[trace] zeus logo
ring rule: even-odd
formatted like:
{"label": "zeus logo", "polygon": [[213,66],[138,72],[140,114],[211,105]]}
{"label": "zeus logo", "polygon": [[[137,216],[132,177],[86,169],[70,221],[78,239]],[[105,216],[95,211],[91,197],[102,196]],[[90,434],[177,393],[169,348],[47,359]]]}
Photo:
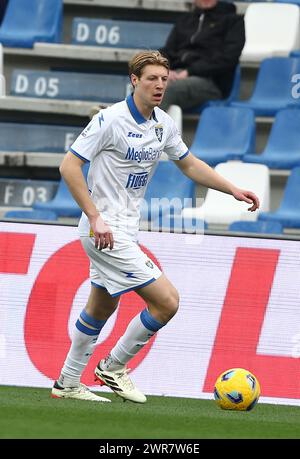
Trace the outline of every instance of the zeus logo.
{"label": "zeus logo", "polygon": [[144,136],[141,134],[130,132],[128,133],[128,137],[141,138]]}
{"label": "zeus logo", "polygon": [[148,178],[148,172],[143,172],[141,173],[133,174],[129,174],[126,186],[126,188],[137,189],[138,189],[145,186],[147,184]]}

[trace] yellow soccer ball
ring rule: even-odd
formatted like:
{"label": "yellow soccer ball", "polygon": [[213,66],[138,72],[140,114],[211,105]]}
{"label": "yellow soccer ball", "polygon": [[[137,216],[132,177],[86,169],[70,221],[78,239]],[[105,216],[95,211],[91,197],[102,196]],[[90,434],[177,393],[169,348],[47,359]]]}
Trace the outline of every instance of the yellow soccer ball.
{"label": "yellow soccer ball", "polygon": [[214,391],[214,397],[216,402],[219,407],[225,410],[229,410],[250,411],[256,404],[260,395],[260,385],[256,377],[248,370],[240,368],[235,368],[227,370],[220,375],[216,381]]}

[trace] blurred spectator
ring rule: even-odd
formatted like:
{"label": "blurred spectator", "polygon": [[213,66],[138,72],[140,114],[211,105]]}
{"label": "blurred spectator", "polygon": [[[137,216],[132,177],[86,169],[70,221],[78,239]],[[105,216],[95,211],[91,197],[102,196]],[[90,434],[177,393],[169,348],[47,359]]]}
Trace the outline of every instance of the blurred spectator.
{"label": "blurred spectator", "polygon": [[1,25],[6,9],[8,2],[8,0],[0,0],[0,25]]}
{"label": "blurred spectator", "polygon": [[245,42],[245,35],[244,20],[242,16],[236,14],[236,8],[234,4],[215,0],[194,0],[194,10],[181,17],[173,27],[165,45],[160,51],[169,59],[171,68],[168,85],[161,107],[166,110],[173,104],[177,105],[184,109],[189,109],[196,107],[209,100],[226,98],[229,94],[233,83],[235,69]]}

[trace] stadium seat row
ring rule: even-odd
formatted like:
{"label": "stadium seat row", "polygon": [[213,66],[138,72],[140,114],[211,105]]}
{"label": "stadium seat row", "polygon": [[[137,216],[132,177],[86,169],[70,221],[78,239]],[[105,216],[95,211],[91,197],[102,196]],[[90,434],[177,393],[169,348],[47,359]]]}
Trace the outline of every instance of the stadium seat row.
{"label": "stadium seat row", "polygon": [[36,124],[22,123],[0,122],[0,151],[5,152],[43,152],[62,153],[66,151],[80,133],[82,129],[78,127],[74,126]]}
{"label": "stadium seat row", "polygon": [[264,164],[271,169],[290,169],[300,165],[300,109],[294,108],[290,108],[281,110],[276,114],[267,143],[263,151],[258,154],[255,151],[255,134],[256,128],[254,112],[250,108],[230,107],[207,107],[203,112],[199,120],[197,128],[191,148],[194,155],[202,159],[212,166],[224,161],[233,160],[240,160],[250,163]]}
{"label": "stadium seat row", "polygon": [[[0,42],[9,47],[19,47],[32,48],[36,42],[60,43],[62,39],[63,17],[63,0],[27,0],[25,4],[23,0],[10,0],[0,29]],[[72,43],[87,46],[99,46],[123,48],[159,48],[164,44],[173,24],[138,21],[81,18],[73,18],[72,25]]]}
{"label": "stadium seat row", "polygon": [[[256,154],[256,126],[254,112],[250,108],[228,107],[215,107],[211,106],[204,109],[198,123],[193,142],[190,148],[193,154],[212,166],[231,160],[239,160],[250,163],[264,164],[271,169],[290,169],[300,165],[300,108],[290,108],[281,110],[276,114],[266,146],[262,152]],[[35,152],[64,153],[80,133],[82,128],[71,126],[12,123],[0,122],[0,152]]]}
{"label": "stadium seat row", "polygon": [[[22,70],[16,69],[12,73],[11,88],[11,95],[21,97],[30,97],[52,99],[95,101],[101,103],[113,103],[124,99],[131,89],[128,76],[121,75],[91,74],[67,72]],[[252,96],[247,100],[239,100],[240,70],[238,65],[235,78],[230,97],[225,100],[213,101],[194,110],[196,112],[201,112],[206,105],[230,105],[236,107],[247,107],[253,109],[256,116],[274,116],[278,110],[291,106],[300,108],[300,57],[279,57],[264,59],[259,68]]]}
{"label": "stadium seat row", "polygon": [[[252,222],[253,231],[264,232],[281,232],[283,228],[300,228],[300,167],[293,168],[286,184],[282,200],[278,209],[273,212],[269,211],[270,192],[269,173],[267,166],[245,163],[233,162],[221,163],[216,168],[217,172],[237,185],[253,185],[253,176],[255,176],[254,190],[259,197],[261,202],[260,210],[250,215],[244,202],[233,201],[231,196],[210,189],[200,206],[195,199],[195,184],[182,174],[171,161],[159,162],[157,170],[147,190],[141,213],[141,222],[151,222],[151,228],[155,229],[168,226],[172,229],[181,229],[198,232],[210,224],[221,224],[230,225],[237,221]],[[61,179],[54,197],[46,202],[42,200],[36,202],[32,205],[34,212],[26,209],[20,213],[6,213],[5,218],[31,218],[41,220],[56,220],[60,217],[79,217],[81,213],[80,209],[71,195],[63,179]],[[240,227],[229,226],[232,231],[243,231],[245,223],[241,223]],[[88,164],[84,168],[85,177],[88,172]],[[254,225],[256,221],[265,222]],[[188,207],[195,203],[194,207]]]}
{"label": "stadium seat row", "polygon": [[83,100],[107,103],[113,103],[124,99],[130,88],[129,76],[101,74],[93,74],[69,72],[19,70],[17,69],[13,71],[11,85],[11,95],[22,97],[29,97],[55,99],[74,100]]}
{"label": "stadium seat row", "polygon": [[[180,232],[201,234],[203,232],[208,229],[207,223],[198,219],[185,219],[181,217],[176,217],[174,216],[169,218],[168,222],[164,225],[163,221],[155,221],[151,222],[151,231],[159,231],[164,230],[172,232],[176,231]],[[244,221],[237,221],[230,224],[227,230],[235,232],[270,234],[283,234],[284,229],[282,224],[278,221],[267,221],[259,220],[254,222]],[[10,210],[5,213],[5,219],[29,220],[40,221],[56,221],[57,217],[56,213],[50,210]]]}
{"label": "stadium seat row", "polygon": [[[249,5],[245,13],[246,42],[241,57],[241,61],[252,61],[259,62],[266,57],[277,56],[288,56],[291,51],[299,47],[300,27],[299,28],[300,10],[297,5],[285,2],[256,2]],[[33,47],[36,42],[60,43],[62,38],[63,14],[63,0],[55,0],[29,0],[25,3],[21,0],[10,0],[0,30],[0,40],[5,46],[20,47]],[[156,49],[163,46],[173,24],[165,23],[108,19],[95,19],[75,17],[72,22],[72,43],[76,45],[142,49]]]}

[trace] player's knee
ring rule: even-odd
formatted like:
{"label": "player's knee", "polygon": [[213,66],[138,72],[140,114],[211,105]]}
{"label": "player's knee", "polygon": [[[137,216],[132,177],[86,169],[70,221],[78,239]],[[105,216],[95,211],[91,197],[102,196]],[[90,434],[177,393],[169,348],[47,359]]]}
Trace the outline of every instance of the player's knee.
{"label": "player's knee", "polygon": [[166,322],[170,320],[176,313],[179,307],[179,296],[178,292],[175,288],[171,288],[166,294],[162,302],[161,307],[162,314],[164,315],[164,321]]}

